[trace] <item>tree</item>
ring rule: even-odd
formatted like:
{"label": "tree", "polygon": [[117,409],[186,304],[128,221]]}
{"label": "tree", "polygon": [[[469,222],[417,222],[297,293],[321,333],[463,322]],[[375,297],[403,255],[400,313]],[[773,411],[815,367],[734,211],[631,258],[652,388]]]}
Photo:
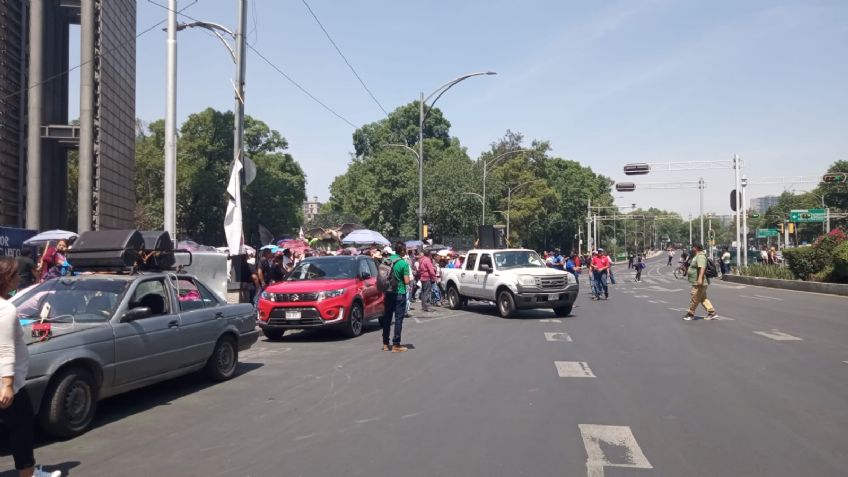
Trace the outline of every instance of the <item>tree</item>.
{"label": "tree", "polygon": [[[419,135],[419,101],[413,101],[394,110],[385,119],[362,126],[353,133],[353,143],[356,157],[362,157],[376,154],[388,144],[402,144],[410,146],[418,143]],[[425,122],[423,134],[424,139],[439,139],[444,147],[450,146],[450,124],[438,108],[431,108]]]}
{"label": "tree", "polygon": [[[190,238],[199,242],[218,245],[224,242],[223,222],[227,203],[226,187],[233,158],[233,112],[219,112],[210,108],[192,115],[181,126],[177,149],[177,228],[179,238]],[[242,199],[245,238],[249,244],[255,236],[259,223],[280,234],[294,232],[302,222],[301,204],[305,199],[305,177],[303,171],[291,155],[283,152],[289,146],[280,133],[269,128],[264,122],[247,116],[245,120],[245,154],[257,165],[257,179],[243,190]],[[163,228],[164,138],[164,121],[157,120],[139,132],[136,143],[137,174],[136,187],[137,202],[136,225],[143,229],[159,229]]]}

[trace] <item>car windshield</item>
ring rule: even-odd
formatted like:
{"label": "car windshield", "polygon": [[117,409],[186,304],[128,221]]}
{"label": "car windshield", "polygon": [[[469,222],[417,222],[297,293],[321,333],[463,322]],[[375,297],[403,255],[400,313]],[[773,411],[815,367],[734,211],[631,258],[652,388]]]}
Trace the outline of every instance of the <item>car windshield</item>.
{"label": "car windshield", "polygon": [[44,319],[59,322],[71,322],[104,323],[112,317],[130,281],[122,279],[81,279],[56,278],[33,287],[14,299],[18,318],[23,321],[36,320]]}
{"label": "car windshield", "polygon": [[322,257],[316,259],[306,260],[298,264],[285,280],[289,281],[322,280],[328,280],[351,279],[356,276],[356,260],[349,257]]}
{"label": "car windshield", "polygon": [[525,251],[518,251],[496,252],[494,255],[496,265],[499,270],[523,267],[544,268],[545,264],[535,251],[523,250]]}

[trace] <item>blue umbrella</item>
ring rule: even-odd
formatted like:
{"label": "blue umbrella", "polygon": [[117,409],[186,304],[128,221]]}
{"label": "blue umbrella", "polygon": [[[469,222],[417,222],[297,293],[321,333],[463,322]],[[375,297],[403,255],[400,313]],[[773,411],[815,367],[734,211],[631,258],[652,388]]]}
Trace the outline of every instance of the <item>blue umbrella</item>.
{"label": "blue umbrella", "polygon": [[347,235],[341,242],[346,245],[353,244],[369,245],[373,244],[382,245],[390,245],[390,242],[382,235],[378,232],[366,229],[359,229],[361,230],[356,230]]}

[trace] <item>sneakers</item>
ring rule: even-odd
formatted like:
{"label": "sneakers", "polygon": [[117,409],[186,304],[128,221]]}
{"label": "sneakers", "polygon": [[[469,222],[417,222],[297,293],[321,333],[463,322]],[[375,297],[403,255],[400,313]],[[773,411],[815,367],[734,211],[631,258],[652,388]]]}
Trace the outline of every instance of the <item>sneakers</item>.
{"label": "sneakers", "polygon": [[45,471],[39,466],[34,470],[33,477],[62,477],[62,472],[58,470],[50,472],[49,471]]}
{"label": "sneakers", "polygon": [[718,317],[716,312],[714,311],[710,313],[703,319],[708,320],[714,320]]}
{"label": "sneakers", "polygon": [[694,316],[689,314],[686,314],[682,319],[686,321],[690,321],[694,320]]}
{"label": "sneakers", "polygon": [[390,351],[390,349],[389,345],[385,344],[382,347],[382,351]]}
{"label": "sneakers", "polygon": [[393,345],[392,348],[391,352],[394,353],[399,353],[408,351],[408,348],[404,346],[400,345]]}

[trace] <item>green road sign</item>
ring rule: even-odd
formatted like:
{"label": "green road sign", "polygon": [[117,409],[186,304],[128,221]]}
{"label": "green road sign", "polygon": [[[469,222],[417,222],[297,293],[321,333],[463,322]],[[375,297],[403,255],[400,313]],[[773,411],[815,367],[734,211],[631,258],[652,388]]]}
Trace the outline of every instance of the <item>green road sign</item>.
{"label": "green road sign", "polygon": [[757,232],[757,238],[762,238],[775,237],[779,235],[779,233],[777,229],[758,229]]}
{"label": "green road sign", "polygon": [[789,216],[789,222],[806,223],[824,222],[826,219],[826,213],[825,209],[799,209],[790,211]]}
{"label": "green road sign", "polygon": [[755,212],[750,215],[751,218],[759,218],[760,216],[760,214]]}

